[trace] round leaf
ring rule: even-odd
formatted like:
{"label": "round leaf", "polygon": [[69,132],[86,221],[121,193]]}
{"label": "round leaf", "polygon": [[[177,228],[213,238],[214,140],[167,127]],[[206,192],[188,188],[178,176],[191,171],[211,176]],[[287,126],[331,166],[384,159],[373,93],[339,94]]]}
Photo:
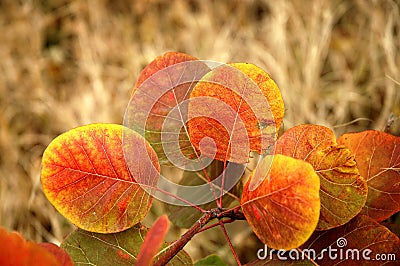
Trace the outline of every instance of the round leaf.
{"label": "round leaf", "polygon": [[246,183],[241,200],[242,208],[247,220],[255,233],[261,241],[271,248],[278,249],[289,249],[298,247],[308,239],[314,230],[318,222],[320,209],[319,192],[319,179],[311,165],[301,160],[294,159],[283,155],[276,155],[274,156],[266,156],[253,172],[253,176],[258,167],[263,167],[263,164],[270,165],[270,160],[273,160],[269,171],[264,173],[264,179],[255,190],[249,191],[249,185],[251,179]]}
{"label": "round leaf", "polygon": [[359,173],[357,166],[351,151],[343,146],[336,144],[334,133],[330,129],[323,126],[315,125],[299,125],[288,130],[279,138],[276,147],[276,153],[289,156],[309,162],[314,168],[320,179],[321,189],[320,187],[321,209],[320,220],[316,229],[323,230],[339,226],[349,221],[360,212],[365,203],[367,195],[367,187],[366,182]]}
{"label": "round leaf", "polygon": [[[45,195],[58,211],[66,218],[79,227],[89,231],[106,233],[121,231],[129,228],[143,219],[151,206],[152,198],[137,182],[138,178],[144,179],[144,176],[154,181],[158,179],[159,167],[156,154],[140,135],[119,125],[107,124],[93,124],[73,129],[59,136],[50,143],[43,155],[42,164],[41,181]],[[126,164],[122,140],[122,130],[129,140],[123,145],[128,145],[136,160],[130,163],[137,167],[130,172]]]}
{"label": "round leaf", "polygon": [[252,64],[237,63],[235,64],[219,66],[208,73],[195,86],[190,96],[189,109],[189,120],[188,125],[190,140],[197,150],[209,157],[223,161],[229,161],[237,163],[248,163],[249,151],[255,151],[262,155],[274,145],[277,131],[282,121],[284,110],[283,101],[278,87],[266,72]]}
{"label": "round leaf", "polygon": [[359,170],[362,176],[367,180],[368,188],[368,195],[366,203],[361,213],[368,215],[379,222],[384,220],[400,210],[400,138],[383,132],[370,130],[365,132],[345,134],[340,137],[338,142],[349,148],[354,155]]}
{"label": "round leaf", "polygon": [[175,149],[180,149],[186,157],[191,158],[195,156],[195,152],[189,140],[185,126],[185,119],[187,112],[187,103],[190,93],[196,83],[203,75],[209,71],[209,67],[204,63],[189,55],[177,52],[168,52],[154,59],[141,73],[133,90],[131,99],[127,107],[124,121],[124,125],[138,132],[146,138],[159,156],[160,165],[169,165],[179,159],[174,159],[178,154]]}

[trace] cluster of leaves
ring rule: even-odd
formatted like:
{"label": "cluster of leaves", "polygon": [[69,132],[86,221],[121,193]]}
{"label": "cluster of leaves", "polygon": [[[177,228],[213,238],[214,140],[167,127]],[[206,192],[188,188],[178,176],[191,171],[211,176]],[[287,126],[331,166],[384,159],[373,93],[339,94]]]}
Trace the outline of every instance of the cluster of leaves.
{"label": "cluster of leaves", "polygon": [[[254,83],[257,90],[225,68],[196,68],[199,81],[176,86],[171,77],[160,80],[156,73],[171,66],[197,59],[188,55],[172,52],[158,57],[143,70],[133,90],[132,97],[145,90],[144,96],[134,103],[137,113],[150,103],[146,101],[161,91],[165,91],[150,108],[144,131],[138,132],[120,125],[108,124],[92,124],[73,129],[55,138],[43,154],[41,181],[45,195],[58,211],[78,228],[65,239],[60,248],[22,241],[19,236],[0,231],[1,241],[24,242],[18,254],[38,256],[40,260],[54,260],[49,265],[72,265],[66,251],[75,263],[102,265],[144,265],[168,263],[175,265],[193,265],[190,256],[181,249],[193,235],[205,229],[207,223],[216,218],[219,226],[224,230],[224,224],[239,219],[245,219],[259,239],[271,249],[314,249],[319,254],[328,248],[337,245],[336,240],[343,236],[348,242],[347,248],[362,250],[368,248],[374,253],[394,254],[400,259],[400,238],[380,223],[400,211],[400,138],[386,133],[372,130],[341,135],[337,141],[331,129],[318,125],[300,125],[287,130],[278,138],[276,133],[282,123],[284,107],[280,91],[272,79],[261,69],[251,64],[240,63],[230,64],[228,69],[236,69]],[[161,216],[150,230],[140,223],[150,210],[153,198],[151,191],[156,190],[161,165],[171,165],[170,156],[175,156],[165,151],[166,139],[161,136],[167,122],[174,128],[182,129],[174,140],[185,157],[195,160],[201,156],[212,157],[213,162],[200,171],[183,171],[180,185],[194,185],[209,183],[224,171],[230,163],[238,169],[249,161],[251,152],[261,154],[259,161],[247,181],[243,179],[225,195],[215,195],[215,202],[194,206],[168,206],[170,221],[183,228],[189,228],[188,233],[172,244],[163,242],[168,226],[167,216]],[[203,106],[195,101],[186,105],[190,119],[167,119],[175,106],[188,100],[205,96],[225,103],[244,124],[244,130],[236,126],[237,120],[218,121],[212,118],[213,113],[220,111],[218,105]],[[344,258],[331,259],[326,256],[319,260],[303,257],[304,264],[335,264]],[[196,262],[196,265],[224,264],[218,257],[212,256]],[[247,99],[260,101],[260,97],[267,100],[269,107],[267,112]],[[261,265],[278,259],[275,254],[262,260],[253,261],[248,265]],[[129,151],[132,156],[126,157],[124,138],[129,138]],[[16,256],[9,251],[2,250],[2,258]],[[212,145],[202,145],[202,139],[213,139]],[[137,115],[129,118],[135,130]],[[234,140],[248,139],[244,146],[234,147],[243,142]],[[180,77],[193,70],[183,68]],[[265,149],[265,142],[273,145],[273,149]],[[231,123],[230,132],[224,123]],[[232,252],[236,259],[240,263],[232,246]],[[231,177],[225,173],[223,180]]]}

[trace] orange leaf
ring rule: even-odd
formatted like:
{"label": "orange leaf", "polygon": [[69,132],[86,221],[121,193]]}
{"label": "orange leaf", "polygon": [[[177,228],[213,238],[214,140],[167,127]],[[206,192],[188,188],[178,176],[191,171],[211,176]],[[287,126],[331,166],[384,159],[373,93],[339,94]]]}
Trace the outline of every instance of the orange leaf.
{"label": "orange leaf", "polygon": [[259,164],[252,174],[252,179],[258,168],[262,168],[261,169],[272,162],[270,169],[264,172],[264,179],[255,190],[250,191],[249,186],[251,179],[246,183],[241,200],[242,208],[247,220],[255,233],[262,242],[275,249],[289,249],[298,247],[306,241],[311,235],[317,225],[320,211],[319,190],[319,179],[311,165],[301,160],[294,159],[283,155],[276,155],[274,156],[266,156]]}
{"label": "orange leaf", "polygon": [[250,151],[255,151],[263,155],[275,142],[275,138],[283,117],[284,109],[283,101],[278,87],[266,72],[254,65],[242,63],[236,63],[229,65],[222,65],[207,73],[194,88],[190,96],[189,109],[189,119],[188,126],[190,139],[195,148],[207,156],[219,160],[245,164],[248,160]]}
{"label": "orange leaf", "polygon": [[53,266],[72,265],[70,264],[61,264],[53,254],[34,242],[29,241],[25,241],[20,234],[14,232],[8,233],[4,228],[0,227],[0,265],[34,265]]}
{"label": "orange leaf", "polygon": [[367,186],[365,181],[359,173],[354,158],[351,154],[350,150],[341,145],[336,144],[334,133],[330,129],[323,126],[313,125],[301,125],[292,128],[284,133],[278,140],[276,146],[276,153],[282,154],[309,162],[314,168],[320,179],[321,186],[320,190],[321,206],[320,220],[317,229],[323,230],[339,226],[349,221],[360,212],[365,203],[367,194]]}
{"label": "orange leaf", "polygon": [[[273,115],[275,121],[276,131],[277,133],[283,121],[284,113],[284,104],[281,93],[278,87],[274,81],[265,71],[258,67],[252,64],[246,63],[231,63],[229,65],[234,67],[243,72],[254,81],[261,90],[263,94],[266,98]],[[263,125],[257,125],[260,127]]]}
{"label": "orange leaf", "polygon": [[[79,227],[89,231],[105,233],[116,232],[129,228],[143,219],[151,206],[152,198],[140,185],[144,184],[148,187],[154,186],[158,179],[159,167],[156,154],[140,135],[119,125],[107,124],[93,124],[73,129],[59,136],[51,142],[43,154],[41,179],[43,190],[47,198],[62,215]],[[125,161],[124,149],[129,150],[135,160],[130,162],[130,166],[135,166],[129,170]],[[122,136],[124,130],[124,148],[122,143]],[[148,180],[146,184],[144,180]]]}
{"label": "orange leaf", "polygon": [[52,243],[38,243],[38,245],[44,248],[55,256],[62,266],[73,266],[73,263],[69,254],[62,249],[56,245]]}
{"label": "orange leaf", "polygon": [[138,254],[136,262],[137,265],[151,265],[152,262],[158,251],[164,242],[164,239],[169,227],[167,215],[163,215],[158,218],[150,229],[146,236]]}
{"label": "orange leaf", "polygon": [[370,130],[365,132],[345,134],[340,137],[338,141],[341,144],[349,148],[354,155],[361,175],[367,180],[368,188],[368,195],[366,203],[361,213],[368,215],[379,222],[384,220],[400,210],[400,138],[383,132]]}
{"label": "orange leaf", "polygon": [[124,123],[127,127],[136,131],[146,138],[152,146],[158,155],[160,164],[169,164],[174,163],[178,155],[177,150],[181,150],[185,157],[190,158],[195,157],[195,152],[190,142],[185,128],[187,109],[187,103],[190,93],[196,83],[203,75],[209,71],[209,67],[204,63],[189,55],[176,52],[169,52],[154,59],[141,73],[132,93],[131,100],[127,108]]}

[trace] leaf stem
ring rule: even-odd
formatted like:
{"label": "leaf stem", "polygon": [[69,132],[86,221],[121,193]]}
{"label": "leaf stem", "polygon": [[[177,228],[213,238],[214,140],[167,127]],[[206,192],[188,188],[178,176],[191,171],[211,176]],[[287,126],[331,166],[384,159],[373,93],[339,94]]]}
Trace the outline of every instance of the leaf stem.
{"label": "leaf stem", "polygon": [[232,253],[238,265],[239,266],[241,266],[242,265],[236,252],[230,239],[227,231],[225,227],[223,222],[220,220],[219,219],[219,223],[223,232],[224,235],[228,243]]}

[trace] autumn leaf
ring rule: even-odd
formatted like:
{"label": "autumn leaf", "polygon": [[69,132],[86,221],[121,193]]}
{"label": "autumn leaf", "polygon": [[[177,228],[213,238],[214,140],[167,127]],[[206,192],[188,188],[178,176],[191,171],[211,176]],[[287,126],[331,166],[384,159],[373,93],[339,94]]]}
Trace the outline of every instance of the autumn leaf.
{"label": "autumn leaf", "polygon": [[188,127],[190,139],[195,148],[203,154],[217,160],[234,162],[239,164],[248,162],[250,151],[255,151],[262,155],[274,145],[277,131],[282,121],[284,110],[283,101],[278,87],[266,72],[254,65],[242,63],[228,64],[217,67],[205,75],[196,85],[190,95],[189,108],[189,118]]}
{"label": "autumn leaf", "polygon": [[154,257],[164,242],[165,236],[169,228],[168,219],[166,215],[161,215],[155,222],[148,232],[139,252],[136,259],[136,265],[151,265]]}
{"label": "autumn leaf", "polygon": [[367,187],[366,182],[359,173],[357,166],[351,151],[342,145],[337,145],[333,131],[323,126],[315,125],[300,125],[287,130],[278,140],[276,146],[276,153],[289,156],[309,162],[314,168],[320,179],[321,186],[320,191],[321,209],[320,220],[316,230],[324,230],[342,225],[349,221],[360,212],[365,203],[367,195]]}
{"label": "autumn leaf", "polygon": [[[76,265],[93,265],[102,266],[117,265],[122,266],[135,265],[137,256],[149,229],[140,224],[138,224],[127,230],[117,233],[103,234],[90,232],[78,229],[69,234],[62,244],[61,247],[68,252]],[[189,255],[182,249],[167,265],[179,266],[184,265],[193,265],[192,261]],[[162,251],[157,254],[156,260],[158,259],[168,245],[167,243],[163,243],[162,247]]]}
{"label": "autumn leaf", "polygon": [[264,168],[264,164],[269,165],[272,159],[272,163],[268,171],[264,171],[264,179],[254,191],[249,190],[250,179],[245,186],[242,196],[241,202],[243,211],[246,218],[253,230],[260,240],[271,248],[278,249],[290,249],[298,247],[308,239],[314,230],[318,222],[320,209],[319,192],[319,179],[311,165],[304,161],[281,155],[269,156],[265,157],[254,170],[252,176],[256,173],[258,167]]}
{"label": "autumn leaf", "polygon": [[124,125],[136,131],[146,138],[157,153],[159,158],[160,164],[165,165],[176,164],[177,161],[182,162],[181,154],[176,151],[179,149],[187,160],[197,157],[188,137],[186,128],[187,112],[187,101],[191,91],[196,83],[203,75],[209,71],[209,67],[204,62],[200,61],[193,57],[186,54],[175,52],[169,52],[156,58],[142,71],[132,93],[131,99],[126,110],[124,121]]}
{"label": "autumn leaf", "polygon": [[29,241],[24,240],[22,236],[18,233],[14,232],[7,232],[4,228],[0,227],[0,265],[32,265],[55,266],[72,265],[70,264],[64,264],[56,259],[53,253],[49,251],[45,248],[36,243]]}
{"label": "autumn leaf", "polygon": [[316,231],[305,244],[300,247],[303,252],[306,251],[317,264],[326,266],[339,264],[348,265],[397,265],[396,261],[400,256],[400,239],[386,228],[367,216],[363,215],[358,215],[345,225],[325,231]]}
{"label": "autumn leaf", "polygon": [[[141,221],[148,212],[152,202],[152,197],[140,186],[153,187],[157,181],[159,173],[159,167],[157,156],[148,143],[138,134],[120,125],[106,124],[93,124],[73,129],[59,136],[50,143],[43,155],[42,164],[41,180],[44,193],[48,199],[61,214],[77,226],[88,231],[107,233],[121,231],[131,227]],[[133,167],[129,170],[125,160],[122,139],[123,130],[125,135],[125,149],[129,150],[135,160],[130,162]],[[139,185],[137,180],[143,181]],[[148,180],[146,184],[143,180]]]}
{"label": "autumn leaf", "polygon": [[134,87],[131,96],[133,96],[136,91],[143,83],[146,80],[153,75],[159,71],[164,69],[167,67],[180,63],[193,60],[198,60],[198,59],[194,57],[184,53],[178,52],[167,52],[162,55],[157,57],[144,68],[140,74]]}
{"label": "autumn leaf", "polygon": [[[277,133],[283,121],[284,113],[284,104],[281,93],[278,87],[274,81],[265,71],[258,67],[252,64],[246,63],[231,63],[229,65],[234,67],[246,74],[250,79],[254,81],[261,90],[264,96],[266,97],[273,116],[276,129]],[[258,127],[263,127],[259,123]]]}
{"label": "autumn leaf", "polygon": [[359,170],[362,176],[367,180],[368,188],[368,195],[366,203],[361,213],[368,215],[379,222],[384,220],[400,210],[400,138],[383,132],[369,130],[358,133],[351,133],[340,136],[338,142],[343,145],[349,148],[354,155]]}
{"label": "autumn leaf", "polygon": [[38,243],[38,245],[42,247],[48,251],[53,254],[60,263],[63,266],[73,266],[73,264],[72,260],[68,254],[62,249],[58,246],[52,243]]}

